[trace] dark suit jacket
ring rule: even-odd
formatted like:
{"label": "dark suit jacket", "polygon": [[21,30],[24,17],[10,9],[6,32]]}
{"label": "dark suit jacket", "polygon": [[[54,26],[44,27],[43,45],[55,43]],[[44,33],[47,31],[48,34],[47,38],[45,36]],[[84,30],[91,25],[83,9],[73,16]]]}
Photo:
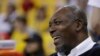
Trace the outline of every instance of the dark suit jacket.
{"label": "dark suit jacket", "polygon": [[[96,44],[92,47],[94,48],[92,48],[86,52],[78,56],[100,56],[100,45],[98,44]],[[54,56],[58,56],[56,52],[55,54],[51,55]],[[81,50],[80,49],[80,51],[81,51]]]}
{"label": "dark suit jacket", "polygon": [[100,56],[100,45],[99,44],[95,44],[93,47],[93,48],[86,52],[80,55],[81,56]]}

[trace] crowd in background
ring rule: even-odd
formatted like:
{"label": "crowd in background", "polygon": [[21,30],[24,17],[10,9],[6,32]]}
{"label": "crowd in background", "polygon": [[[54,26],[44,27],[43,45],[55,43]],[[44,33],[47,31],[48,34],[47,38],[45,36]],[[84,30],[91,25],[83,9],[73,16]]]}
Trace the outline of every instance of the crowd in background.
{"label": "crowd in background", "polygon": [[[89,14],[91,14],[92,8],[93,7],[87,6],[87,4],[88,0],[1,0],[0,3],[0,40],[14,40],[16,45],[14,50],[18,53],[22,54],[23,52],[27,55],[30,55],[24,50],[31,50],[33,48],[39,49],[35,47],[29,47],[29,45],[33,44],[35,41],[36,46],[39,46],[37,45],[39,42],[39,45],[43,45],[43,48],[40,48],[44,50],[43,52],[48,56],[54,53],[55,53],[55,47],[53,43],[53,41],[51,37],[48,32],[49,31],[48,29],[49,21],[51,17],[55,12],[57,9],[63,6],[69,4],[73,4],[71,5],[75,4],[79,6],[81,8],[87,13],[89,19]],[[37,31],[39,35],[40,34],[41,37],[37,36],[34,36],[38,38],[38,37],[42,39],[39,39],[33,38],[37,40],[27,41],[29,40],[25,41],[23,41],[27,38],[31,38],[31,36],[33,36]],[[44,54],[40,54],[42,55],[44,56]],[[31,44],[26,44],[29,43]],[[27,51],[30,52],[32,51]]]}

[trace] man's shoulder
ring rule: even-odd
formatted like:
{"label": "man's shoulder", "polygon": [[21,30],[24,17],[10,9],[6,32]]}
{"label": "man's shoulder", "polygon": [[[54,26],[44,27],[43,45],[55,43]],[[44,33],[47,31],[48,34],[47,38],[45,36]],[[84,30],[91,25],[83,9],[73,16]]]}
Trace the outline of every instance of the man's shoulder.
{"label": "man's shoulder", "polygon": [[92,48],[88,51],[80,55],[81,56],[100,56],[100,45],[98,44],[96,44],[92,47],[94,48]]}
{"label": "man's shoulder", "polygon": [[[96,44],[92,47],[94,48],[92,48],[86,52],[78,56],[100,56],[100,44]],[[52,56],[58,56],[57,53],[53,53],[55,54],[49,55]]]}

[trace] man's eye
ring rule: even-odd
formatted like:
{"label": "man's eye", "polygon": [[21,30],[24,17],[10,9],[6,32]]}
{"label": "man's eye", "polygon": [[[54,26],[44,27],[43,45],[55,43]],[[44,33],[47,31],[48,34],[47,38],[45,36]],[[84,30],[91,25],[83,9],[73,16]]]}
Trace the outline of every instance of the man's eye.
{"label": "man's eye", "polygon": [[61,24],[62,21],[55,21],[56,26],[57,25]]}
{"label": "man's eye", "polygon": [[49,23],[49,27],[51,27],[51,23]]}

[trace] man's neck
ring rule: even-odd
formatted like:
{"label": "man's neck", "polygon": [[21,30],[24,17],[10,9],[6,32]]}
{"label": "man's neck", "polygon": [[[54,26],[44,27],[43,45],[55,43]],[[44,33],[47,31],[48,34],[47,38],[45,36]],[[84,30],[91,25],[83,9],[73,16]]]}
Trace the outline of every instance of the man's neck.
{"label": "man's neck", "polygon": [[79,44],[87,38],[88,38],[88,34],[87,33],[83,33],[83,32],[79,34],[78,35],[78,42],[77,46]]}
{"label": "man's neck", "polygon": [[61,49],[60,49],[58,53],[60,53],[61,56],[64,55],[62,56],[67,55],[70,53],[70,52],[72,48],[73,47],[71,47],[64,45],[63,45]]}

